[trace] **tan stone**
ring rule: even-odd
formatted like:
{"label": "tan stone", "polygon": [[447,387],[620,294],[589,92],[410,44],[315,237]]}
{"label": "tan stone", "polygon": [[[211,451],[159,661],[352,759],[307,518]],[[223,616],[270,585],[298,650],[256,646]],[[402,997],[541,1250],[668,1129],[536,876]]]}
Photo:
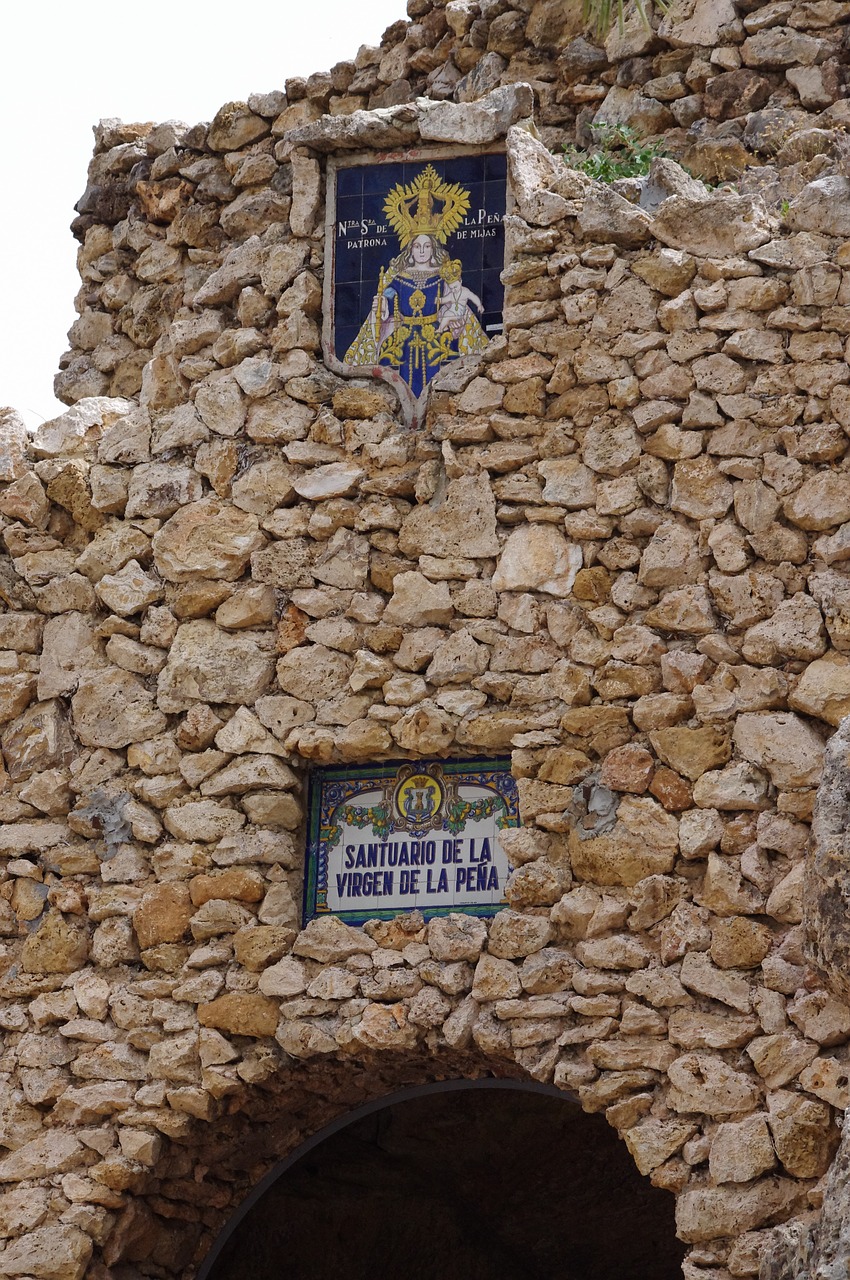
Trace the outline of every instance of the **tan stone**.
{"label": "tan stone", "polygon": [[749,978],[745,975],[736,973],[729,969],[721,969],[712,964],[707,955],[701,952],[692,951],[687,953],[682,962],[680,979],[686,988],[726,1004],[742,1013],[750,1013],[752,1005],[752,996]]}
{"label": "tan stone", "polygon": [[441,557],[484,557],[498,554],[499,544],[496,535],[495,503],[487,475],[483,472],[476,475],[464,475],[450,481],[438,505],[428,504],[416,507],[404,518],[399,534],[399,551],[408,556],[430,555]]}
{"label": "tan stone", "polygon": [[493,590],[516,591],[538,591],[557,596],[568,596],[582,561],[581,548],[569,543],[552,525],[523,525],[510,534],[499,558],[492,582]]}
{"label": "tan stone", "polygon": [[803,1202],[804,1191],[797,1182],[775,1176],[761,1179],[746,1187],[738,1184],[715,1188],[706,1188],[683,1192],[677,1201],[676,1212],[677,1235],[688,1244],[711,1240],[721,1236],[735,1237],[780,1217],[785,1217]]}
{"label": "tan stone", "polygon": [[691,519],[697,520],[722,517],[732,503],[733,493],[732,485],[721,474],[710,458],[702,456],[677,462],[674,467],[670,503],[671,509],[682,513]]}
{"label": "tan stone", "polygon": [[658,603],[646,612],[646,623],[665,631],[702,636],[708,634],[716,628],[716,622],[712,607],[711,597],[704,586],[692,586],[666,592]]}
{"label": "tan stone", "polygon": [[737,860],[722,857],[712,850],[708,856],[702,887],[695,895],[696,902],[720,915],[735,915],[741,913],[761,911],[764,905],[763,893],[743,877]]}
{"label": "tan stone", "polygon": [[[8,676],[0,676],[0,723],[6,723],[22,713],[30,703],[36,693],[36,677],[26,671]],[[49,678],[44,687],[46,699],[54,696]],[[50,660],[48,656],[41,666],[49,665]],[[57,683],[62,683],[61,678]]]}
{"label": "tan stone", "polygon": [[296,785],[297,780],[292,770],[275,755],[258,754],[244,756],[226,765],[200,784],[200,793],[205,796],[240,795],[256,790],[288,790]]}
{"label": "tan stone", "polygon": [[652,536],[641,557],[638,579],[642,585],[655,588],[684,586],[700,574],[701,567],[695,534],[683,524],[675,523],[661,524]]}
{"label": "tan stone", "polygon": [[537,916],[527,916],[508,910],[498,912],[491,926],[488,944],[488,949],[491,954],[504,959],[519,959],[539,951],[551,940],[552,930],[548,919]]}
{"label": "tan stone", "polygon": [[669,247],[704,256],[725,257],[741,254],[765,244],[772,237],[766,209],[761,201],[748,196],[714,192],[703,196],[676,194],[665,200],[653,216],[652,231],[654,236]]}
{"label": "tan stone", "polygon": [[294,941],[296,934],[294,929],[268,925],[255,925],[239,930],[234,937],[234,949],[237,960],[248,970],[254,972],[261,971],[269,964],[281,959]]}
{"label": "tan stone", "polygon": [[602,885],[635,885],[646,876],[672,872],[675,860],[675,848],[656,848],[651,843],[624,830],[615,831],[610,834],[581,840],[574,829],[569,836],[570,862],[574,873],[578,878]]}
{"label": "tan stone", "polygon": [[165,943],[179,942],[187,935],[192,909],[188,887],[179,881],[155,886],[146,892],[140,904],[133,914],[133,925],[141,948],[146,948]]}
{"label": "tan stone", "polygon": [[770,950],[773,939],[772,931],[765,925],[745,917],[736,916],[731,918],[718,920],[712,927],[711,958],[719,967],[726,968],[738,966],[748,968],[758,966]]}
{"label": "tan stone", "polygon": [[638,794],[644,793],[649,785],[654,771],[654,762],[651,753],[637,744],[629,744],[613,749],[605,758],[600,773],[600,783],[614,790]]}
{"label": "tan stone", "polygon": [[0,1255],[0,1275],[19,1276],[25,1273],[37,1280],[82,1280],[93,1251],[93,1240],[76,1226],[55,1224],[29,1231],[24,1237],[9,1242]]}
{"label": "tan stone", "polygon": [[451,620],[453,611],[449,589],[445,582],[430,583],[420,572],[399,572],[393,580],[393,595],[384,612],[383,621],[408,626],[420,627],[443,624]]}
{"label": "tan stone", "polygon": [[221,631],[211,620],[201,619],[184,623],[179,629],[169,652],[168,661],[158,680],[158,703],[161,709],[170,712],[187,710],[196,702],[230,702],[250,705],[268,686],[272,678],[274,655],[269,650],[269,641],[266,635],[248,630],[232,633]]}
{"label": "tan stone", "polygon": [[668,1120],[649,1118],[624,1133],[623,1137],[640,1173],[646,1175],[676,1153],[697,1130],[696,1123],[673,1119]]}
{"label": "tan stone", "polygon": [[808,662],[819,657],[825,652],[827,645],[820,609],[812,598],[802,592],[778,605],[770,618],[753,626],[746,632],[742,649],[743,656],[748,662],[765,665],[777,665],[784,660],[791,659]]}
{"label": "tan stone", "polygon": [[694,786],[694,802],[701,808],[720,810],[757,810],[768,806],[767,796],[768,780],[766,775],[748,763],[729,764],[725,769],[709,771],[697,780]]}
{"label": "tan stone", "polygon": [[212,1002],[198,1005],[198,1020],[201,1026],[213,1028],[227,1034],[261,1037],[274,1035],[278,1024],[278,1003],[259,993],[243,992],[228,992]]}
{"label": "tan stone", "polygon": [[135,559],[130,559],[114,574],[107,573],[102,575],[96,585],[96,592],[101,601],[111,610],[125,617],[139,612],[147,606],[161,599],[164,593],[162,584],[158,579],[144,571]]}
{"label": "tan stone", "polygon": [[23,713],[4,728],[0,740],[8,773],[13,781],[20,781],[54,767],[62,767],[70,762],[75,752],[62,705],[56,698],[29,706]]}
{"label": "tan stone", "polygon": [[477,1001],[498,1000],[519,996],[523,992],[517,967],[508,960],[485,954],[480,956],[476,965],[471,996]]}
{"label": "tan stone", "polygon": [[278,682],[283,690],[299,700],[314,703],[341,693],[346,687],[355,662],[349,657],[320,644],[293,649],[277,662]]}
{"label": "tan stone", "polygon": [[190,841],[219,841],[224,837],[235,834],[244,824],[244,815],[223,803],[206,799],[170,805],[165,811],[163,822],[169,832],[180,839]]}
{"label": "tan stone", "polygon": [[455,723],[452,717],[430,700],[425,700],[407,712],[391,729],[392,737],[403,750],[423,755],[446,755],[453,741],[455,734]]}
{"label": "tan stone", "polygon": [[850,495],[844,474],[838,471],[822,470],[806,478],[803,483],[783,504],[783,512],[789,521],[803,529],[819,531],[833,528],[850,520]]}
{"label": "tan stone", "polygon": [[832,1110],[826,1103],[788,1091],[781,1090],[768,1095],[768,1121],[777,1155],[787,1173],[798,1178],[817,1178],[826,1172],[840,1139],[840,1133],[832,1121]]}
{"label": "tan stone", "polygon": [[[263,971],[259,981],[259,990],[266,996],[288,998],[301,994],[307,987],[308,979],[304,965],[299,961],[291,957],[286,957]],[[319,993],[310,992],[315,995]]]}
{"label": "tan stone", "polygon": [[822,739],[808,723],[792,713],[755,714],[749,713],[738,717],[733,734],[735,745],[744,758],[765,770],[777,786],[798,787],[816,785],[820,778],[823,765],[824,744]]}
{"label": "tan stone", "polygon": [[668,1035],[672,1043],[687,1049],[722,1049],[743,1047],[758,1031],[759,1025],[756,1018],[736,1016],[726,1011],[722,1013],[710,1013],[684,1008],[671,1011],[668,1022]]}
{"label": "tan stone", "polygon": [[106,670],[88,674],[80,679],[76,693],[71,700],[74,729],[81,742],[91,746],[117,748],[152,737],[164,730],[167,723],[164,715],[155,707],[153,696],[141,680],[131,673],[112,667]]}
{"label": "tan stone", "polygon": [[831,651],[823,658],[811,662],[803,672],[788,699],[789,706],[793,709],[818,718],[835,727],[850,713],[850,661],[842,654]]}
{"label": "tan stone", "polygon": [[85,921],[77,917],[68,917],[55,910],[49,910],[43,917],[36,931],[30,934],[25,941],[21,957],[21,966],[26,972],[43,974],[70,973],[84,966],[89,950],[89,937]]}
{"label": "tan stone", "polygon": [[255,515],[216,498],[206,498],[183,507],[165,523],[155,535],[152,542],[155,565],[160,574],[169,581],[182,582],[204,577],[231,582],[241,576],[252,554],[262,546],[264,541]]}
{"label": "tan stone", "polygon": [[707,725],[696,729],[681,727],[660,728],[650,733],[650,741],[654,750],[661,760],[675,771],[694,781],[708,771],[726,763],[731,756],[731,746],[728,733],[722,729]]}
{"label": "tan stone", "polygon": [[576,946],[576,956],[586,967],[605,969],[622,969],[631,970],[644,968],[649,963],[652,954],[642,941],[630,935],[614,935],[601,939],[595,939],[579,942]]}
{"label": "tan stone", "polygon": [[339,1047],[336,1041],[319,1026],[304,1020],[294,1019],[280,1024],[275,1038],[285,1052],[294,1058],[305,1059],[320,1053],[332,1053],[337,1051]]}
{"label": "tan stone", "polygon": [[663,1040],[638,1036],[623,1036],[593,1043],[586,1051],[588,1060],[604,1071],[627,1072],[642,1069],[661,1072],[667,1071],[676,1056],[676,1050]]}
{"label": "tan stone", "polygon": [[840,1110],[846,1110],[850,1105],[850,1074],[845,1066],[832,1057],[827,1058],[817,1057],[799,1076],[801,1086],[809,1093],[813,1094]]}
{"label": "tan stone", "polygon": [[768,1089],[779,1089],[794,1079],[817,1055],[817,1045],[798,1036],[791,1029],[780,1033],[758,1037],[747,1046],[747,1052],[755,1067]]}
{"label": "tan stone", "polygon": [[593,507],[596,498],[597,482],[592,470],[575,456],[570,458],[546,460],[538,464],[538,471],[545,481],[542,495],[545,502],[563,506],[570,510],[579,510]]}
{"label": "tan stone", "polygon": [[693,1052],[678,1057],[667,1069],[671,1084],[669,1103],[673,1110],[680,1112],[705,1112],[711,1115],[722,1115],[751,1110],[759,1099],[759,1090],[753,1079],[730,1066],[719,1055],[706,1052]]}
{"label": "tan stone", "polygon": [[815,991],[800,994],[788,1006],[789,1017],[804,1035],[822,1045],[830,1046],[842,1043],[850,1038],[850,1008],[827,991]]}
{"label": "tan stone", "polygon": [[325,964],[338,962],[358,954],[368,954],[375,950],[377,944],[363,930],[350,927],[337,918],[333,916],[311,920],[297,937],[293,946],[293,953]]}
{"label": "tan stone", "polygon": [[737,1122],[727,1122],[719,1125],[712,1140],[709,1159],[709,1168],[714,1183],[736,1183],[747,1182],[776,1167],[776,1159],[765,1115],[761,1113],[755,1113]]}
{"label": "tan stone", "polygon": [[355,1042],[369,1049],[408,1049],[413,1048],[418,1037],[418,1030],[408,1021],[404,1004],[379,1005],[370,1003],[364,1010],[360,1020],[352,1030]]}
{"label": "tan stone", "polygon": [[484,921],[478,918],[459,913],[450,913],[446,916],[433,918],[428,924],[427,939],[431,953],[437,960],[453,962],[458,961],[476,961],[487,938],[487,930]]}

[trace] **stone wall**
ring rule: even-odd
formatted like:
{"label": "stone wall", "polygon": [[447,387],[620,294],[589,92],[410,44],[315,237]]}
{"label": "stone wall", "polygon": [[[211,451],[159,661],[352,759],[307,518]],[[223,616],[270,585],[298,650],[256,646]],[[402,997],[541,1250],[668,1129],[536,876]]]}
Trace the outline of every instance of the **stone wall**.
{"label": "stone wall", "polygon": [[[648,32],[637,22],[595,47],[569,5],[410,1],[412,20],[331,72],[222,109],[210,126],[102,124],[80,217],[80,312],[57,388],[73,407],[29,439],[12,410],[2,416],[0,614],[2,1052],[0,1274],[62,1279],[191,1274],[227,1215],[270,1165],[338,1112],[403,1083],[494,1073],[554,1082],[617,1127],[643,1173],[675,1194],[689,1280],[757,1275],[761,1256],[810,1236],[850,1095],[850,1013],[822,939],[814,941],[836,992],[806,955],[802,878],[826,737],[850,708],[850,400],[847,181],[842,172],[844,3],[690,3]],[[325,156],[331,153],[428,145],[507,146],[514,210],[507,220],[506,331],[480,359],[449,367],[434,386],[423,431],[406,430],[391,388],[334,376],[320,359]],[[511,752],[524,825],[509,836],[509,908],[494,919],[299,924],[305,772],[311,763]],[[648,181],[605,188],[564,165],[551,148],[619,110],[709,179],[741,172],[737,187],[710,191],[671,160],[657,161]]]}

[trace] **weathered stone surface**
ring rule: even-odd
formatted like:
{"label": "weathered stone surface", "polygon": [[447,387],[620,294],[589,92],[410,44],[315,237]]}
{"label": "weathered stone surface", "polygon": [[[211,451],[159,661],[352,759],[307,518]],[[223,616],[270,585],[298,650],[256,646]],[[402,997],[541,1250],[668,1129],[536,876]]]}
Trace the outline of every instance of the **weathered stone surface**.
{"label": "weathered stone surface", "polygon": [[61,703],[54,698],[31,706],[3,729],[0,741],[9,775],[15,781],[26,779],[32,774],[69,763],[74,753],[69,727]]}
{"label": "weathered stone surface", "polygon": [[738,717],[733,735],[735,745],[743,757],[767,772],[777,786],[799,787],[817,785],[821,777],[824,749],[823,740],[807,722],[790,713],[757,714],[749,713]]}
{"label": "weathered stone surface", "polygon": [[653,215],[651,227],[653,236],[669,247],[691,253],[719,257],[741,254],[765,244],[772,237],[766,209],[761,201],[750,197],[725,194],[715,194],[698,199],[682,195],[675,195],[666,200]]}
{"label": "weathered stone surface", "polygon": [[453,611],[450,594],[446,582],[432,583],[420,573],[411,571],[397,574],[393,580],[393,594],[383,614],[385,622],[414,626],[438,625],[450,621]]}
{"label": "weathered stone surface", "polygon": [[578,225],[587,240],[616,244],[626,248],[634,248],[646,243],[652,237],[650,216],[643,209],[637,208],[611,189],[600,185],[593,188],[583,202],[578,219]]}
{"label": "weathered stone surface", "polygon": [[375,950],[377,944],[363,931],[346,925],[335,917],[310,921],[298,936],[293,946],[294,954],[316,960],[322,963],[335,963],[357,954],[368,954]]}
{"label": "weathered stone surface", "polygon": [[530,85],[519,83],[501,86],[477,101],[461,103],[441,102],[434,103],[424,99],[418,100],[420,137],[424,140],[456,144],[479,145],[490,143],[505,135],[510,126],[532,115],[534,100]]}
{"label": "weathered stone surface", "polygon": [[712,1115],[723,1115],[750,1110],[756,1105],[759,1095],[758,1087],[752,1078],[731,1067],[718,1055],[702,1052],[685,1054],[675,1060],[667,1070],[671,1082],[670,1105],[678,1112],[706,1112]]}
{"label": "weathered stone surface", "polygon": [[846,1000],[850,999],[850,983],[846,971],[846,957],[850,948],[850,931],[846,922],[849,916],[850,890],[845,849],[846,818],[850,804],[850,774],[846,766],[850,745],[850,720],[845,720],[828,743],[823,762],[822,784],[819,789],[813,824],[814,850],[806,869],[805,902],[805,925],[808,944],[817,963],[829,978],[831,987]]}
{"label": "weathered stone surface", "polygon": [[137,613],[147,606],[160,600],[164,594],[162,583],[154,576],[144,571],[135,559],[130,559],[114,574],[106,573],[101,576],[95,588],[98,597],[109,609],[122,616],[129,616]]}
{"label": "weathered stone surface", "polygon": [[207,142],[212,150],[224,152],[236,150],[262,137],[269,132],[269,125],[264,119],[252,112],[245,102],[229,102],[219,109],[210,126],[207,136]]}
{"label": "weathered stone surface", "polygon": [[300,496],[312,501],[319,501],[346,495],[353,491],[365,474],[361,468],[349,463],[329,463],[322,466],[313,468],[304,475],[293,481],[293,487]]}
{"label": "weathered stone surface", "polygon": [[346,688],[355,664],[348,656],[320,645],[293,649],[277,662],[277,677],[281,688],[295,698],[310,701],[317,701],[340,694]]}
{"label": "weathered stone surface", "polygon": [[676,48],[684,48],[697,45],[711,48],[718,44],[722,29],[737,18],[732,0],[678,0],[663,17],[659,27],[659,34]]}
{"label": "weathered stone surface", "polygon": [[711,1144],[709,1167],[712,1178],[716,1183],[737,1183],[748,1182],[775,1167],[776,1158],[766,1117],[763,1113],[754,1113],[739,1121],[723,1123],[719,1126]]}
{"label": "weathered stone surface", "polygon": [[99,438],[103,430],[130,413],[135,407],[130,400],[99,396],[83,397],[67,411],[55,418],[42,423],[33,437],[32,448],[37,458],[48,458],[84,454]]}
{"label": "weathered stone surface", "polygon": [[198,1005],[198,1020],[201,1026],[213,1028],[228,1034],[256,1037],[273,1036],[277,1028],[278,1018],[278,1006],[275,1001],[260,993],[244,992],[228,992],[212,1002]]}
{"label": "weathered stone surface", "polygon": [[472,476],[462,476],[450,481],[442,498],[431,500],[437,505],[427,504],[416,507],[404,518],[399,534],[399,549],[406,555],[416,556],[424,554],[442,557],[460,556],[469,557],[486,557],[498,554],[499,544],[496,535],[495,504],[491,488],[484,473]]}
{"label": "weathered stone surface", "polygon": [[649,1174],[652,1170],[675,1154],[696,1131],[696,1126],[688,1121],[647,1119],[624,1134],[624,1139],[641,1174]]}
{"label": "weathered stone surface", "polygon": [[516,591],[536,590],[559,597],[568,596],[582,562],[581,548],[567,542],[557,530],[548,525],[527,525],[515,530],[509,537],[500,555],[492,581],[495,590]]}
{"label": "weathered stone surface", "polygon": [[[688,1280],[807,1280],[843,1268],[848,1236],[847,1150],[836,1153],[831,1109],[850,1107],[846,738],[839,726],[850,705],[850,517],[846,484],[850,399],[843,90],[846,0],[676,0],[644,21],[633,5],[603,40],[586,30],[581,4],[409,0],[410,19],[332,70],[222,108],[210,126],[101,124],[79,220],[81,293],[57,387],[76,406],[29,439],[18,417],[0,411],[0,811],[3,1075],[0,1166],[28,1201],[0,1199],[0,1231],[20,1275],[54,1274],[37,1233],[79,1229],[99,1250],[82,1270],[182,1272],[203,1252],[209,1206],[195,1194],[211,1149],[225,1172],[261,1149],[263,1117],[276,1107],[282,1137],[331,1096],[371,1093],[457,1050],[463,1073],[553,1079],[623,1132],[638,1166],[677,1196]],[[323,153],[403,151],[428,141],[490,149],[506,133],[510,182],[504,333],[436,375],[417,429],[403,421],[398,385],[336,375],[322,346]],[[488,753],[511,754],[522,825],[500,834],[512,868],[495,919],[408,913],[353,929],[323,916],[298,933],[306,766]],[[598,183],[564,160],[561,144],[623,123],[667,149],[644,179]],[[216,1181],[214,1213],[227,1216],[240,1182]],[[479,240],[475,210],[445,243]],[[823,769],[814,854],[806,825]],[[53,1145],[7,1163],[44,1133]],[[822,742],[836,727],[834,768]]]}
{"label": "weathered stone surface", "polygon": [[847,207],[850,183],[845,176],[829,175],[811,182],[790,202],[788,214],[789,224],[797,231],[819,232],[828,235],[844,237],[850,234],[850,214]]}
{"label": "weathered stone surface", "polygon": [[460,913],[451,913],[444,917],[436,917],[429,922],[427,936],[431,953],[437,960],[453,962],[460,961],[476,961],[487,938],[487,931],[483,921]]}
{"label": "weathered stone surface", "polygon": [[88,746],[120,748],[156,735],[166,727],[167,721],[161,711],[155,706],[153,694],[139,678],[114,666],[104,670],[88,674],[79,680],[76,693],[71,702],[73,727],[78,738]]}
{"label": "weathered stone surface", "polygon": [[16,1276],[25,1273],[39,1280],[82,1280],[93,1251],[93,1243],[89,1236],[75,1226],[57,1224],[38,1228],[20,1239],[11,1241],[0,1255],[0,1275]]}
{"label": "weathered stone surface", "polygon": [[89,953],[89,936],[85,922],[77,917],[64,916],[58,911],[52,910],[43,916],[36,930],[27,937],[21,957],[22,966],[26,972],[45,974],[71,973],[84,965]]}
{"label": "weathered stone surface", "polygon": [[169,581],[183,582],[198,578],[211,578],[230,582],[241,576],[253,552],[260,548],[264,541],[255,515],[214,498],[208,498],[184,507],[167,521],[155,535],[152,542],[155,565],[160,574]]}
{"label": "weathered stone surface", "polygon": [[818,718],[835,727],[839,726],[843,718],[850,713],[850,661],[842,654],[830,652],[822,659],[812,662],[801,675],[794,689],[789,696],[789,704],[793,709]]}
{"label": "weathered stone surface", "polygon": [[165,666],[158,679],[158,706],[168,712],[188,710],[195,702],[233,703],[250,704],[268,688],[273,674],[274,656],[264,647],[262,634],[249,631],[223,632],[210,620],[201,619],[185,623],[178,629]]}
{"label": "weathered stone surface", "polygon": [[824,1103],[783,1089],[768,1095],[768,1120],[777,1156],[788,1174],[801,1178],[816,1178],[826,1172],[833,1154],[838,1145],[840,1135],[832,1120],[831,1108]]}
{"label": "weathered stone surface", "polygon": [[802,1202],[804,1193],[795,1181],[779,1177],[762,1178],[747,1187],[735,1185],[686,1191],[678,1198],[676,1211],[677,1235],[688,1243],[710,1240],[720,1235],[735,1236],[763,1225],[780,1215],[785,1216]]}
{"label": "weathered stone surface", "polygon": [[133,925],[141,948],[147,948],[163,943],[179,942],[186,936],[193,910],[188,888],[185,884],[178,882],[159,885],[147,891],[133,915]]}
{"label": "weathered stone surface", "polygon": [[507,152],[511,183],[516,195],[518,210],[521,216],[534,225],[549,226],[563,218],[570,208],[567,199],[556,190],[560,176],[556,160],[542,144],[523,128],[515,127],[509,130],[507,136]]}

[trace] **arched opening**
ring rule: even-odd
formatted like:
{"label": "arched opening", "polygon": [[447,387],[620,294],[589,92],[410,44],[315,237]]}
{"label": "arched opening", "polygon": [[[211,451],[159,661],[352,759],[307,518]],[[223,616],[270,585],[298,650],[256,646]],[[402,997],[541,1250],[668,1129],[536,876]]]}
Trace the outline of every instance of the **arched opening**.
{"label": "arched opening", "polygon": [[202,1269],[198,1280],[278,1280],[283,1273],[307,1280],[399,1280],[574,1280],[680,1280],[684,1248],[675,1237],[673,1197],[640,1177],[624,1145],[601,1116],[586,1116],[577,1104],[550,1087],[489,1080],[451,1082],[403,1091],[348,1115],[311,1139],[268,1175],[223,1234]]}

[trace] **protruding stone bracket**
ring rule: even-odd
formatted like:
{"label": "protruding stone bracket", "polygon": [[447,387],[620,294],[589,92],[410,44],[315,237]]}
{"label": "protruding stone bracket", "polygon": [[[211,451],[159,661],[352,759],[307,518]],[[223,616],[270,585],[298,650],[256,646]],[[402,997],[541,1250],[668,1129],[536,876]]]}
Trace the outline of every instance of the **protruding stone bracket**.
{"label": "protruding stone bracket", "polygon": [[290,130],[277,145],[275,155],[278,160],[290,159],[297,149],[304,148],[323,154],[365,150],[386,151],[413,147],[426,143],[484,146],[503,138],[510,127],[533,117],[534,95],[530,85],[521,82],[497,88],[476,102],[460,103],[419,98],[412,102],[369,111],[361,110],[342,116],[325,115],[317,120]]}

